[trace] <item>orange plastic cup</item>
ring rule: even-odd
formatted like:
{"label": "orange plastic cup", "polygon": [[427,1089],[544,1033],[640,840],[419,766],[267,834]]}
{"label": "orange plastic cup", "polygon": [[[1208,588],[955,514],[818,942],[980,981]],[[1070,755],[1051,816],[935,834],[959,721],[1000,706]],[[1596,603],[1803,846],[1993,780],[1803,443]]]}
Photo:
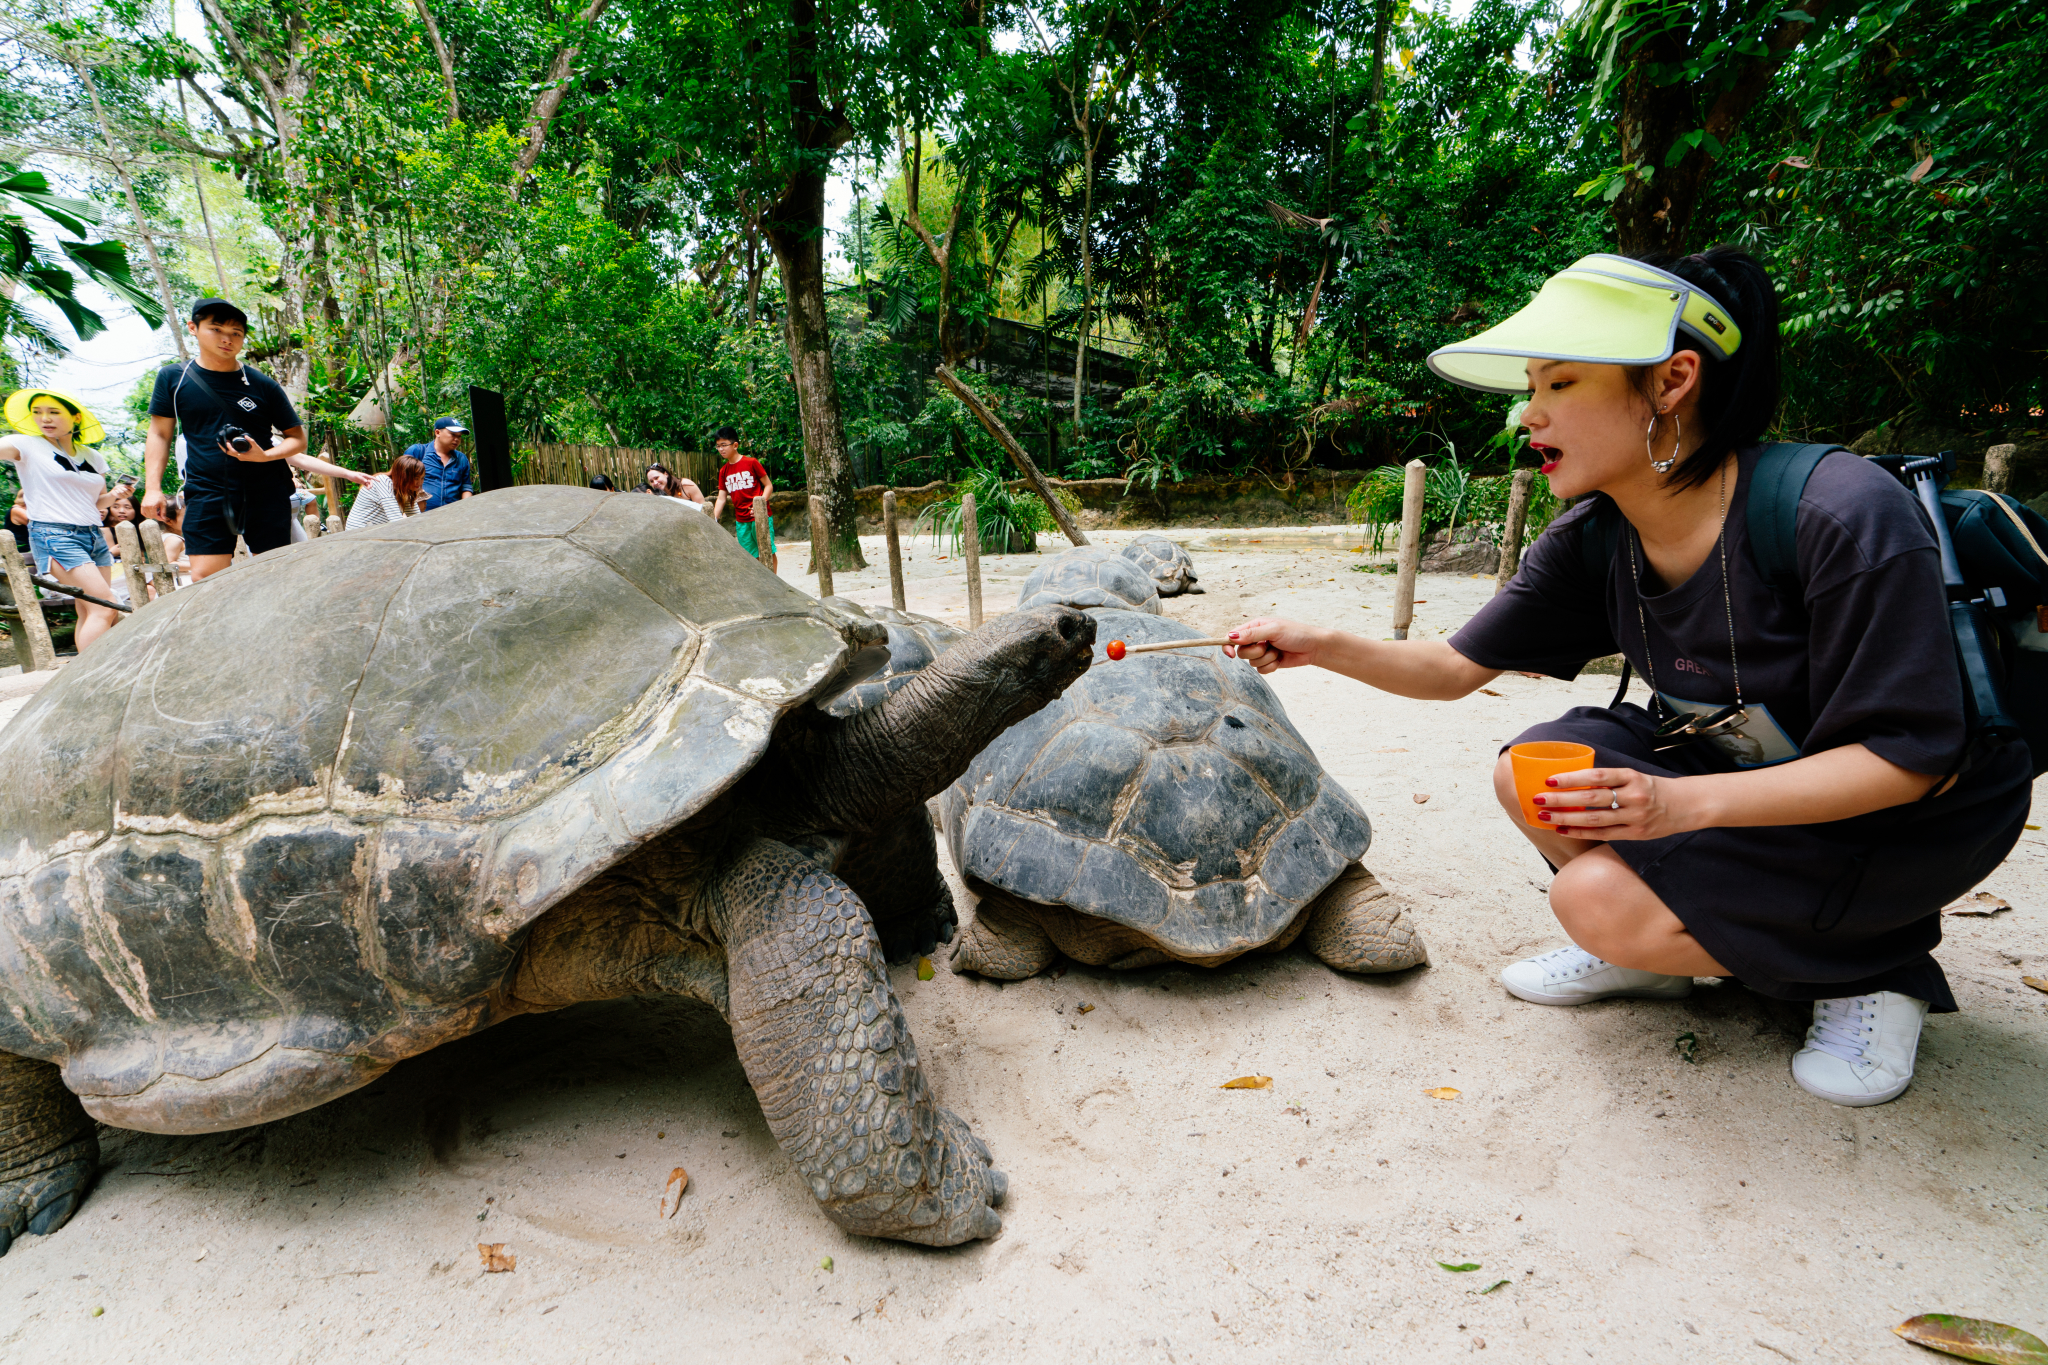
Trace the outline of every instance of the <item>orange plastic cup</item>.
{"label": "orange plastic cup", "polygon": [[1584,770],[1595,766],[1593,748],[1578,742],[1538,741],[1511,746],[1510,753],[1516,789],[1526,823],[1539,828],[1552,829],[1553,825],[1540,819],[1531,797],[1553,790],[1546,785],[1547,778],[1563,773]]}

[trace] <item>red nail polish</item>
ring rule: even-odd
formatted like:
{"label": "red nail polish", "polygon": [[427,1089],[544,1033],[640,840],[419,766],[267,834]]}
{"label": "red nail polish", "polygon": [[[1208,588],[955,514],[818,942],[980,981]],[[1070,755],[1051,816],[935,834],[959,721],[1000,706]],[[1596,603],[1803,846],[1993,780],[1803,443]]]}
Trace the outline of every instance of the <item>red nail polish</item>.
{"label": "red nail polish", "polygon": [[1552,818],[1551,812],[1543,811],[1538,813],[1539,820],[1546,821],[1550,821]]}
{"label": "red nail polish", "polygon": [[1546,798],[1542,796],[1534,796],[1531,798],[1533,805],[1541,806],[1545,804]]}
{"label": "red nail polish", "polygon": [[1546,777],[1545,780],[1547,786],[1554,787],[1558,784],[1554,777]]}

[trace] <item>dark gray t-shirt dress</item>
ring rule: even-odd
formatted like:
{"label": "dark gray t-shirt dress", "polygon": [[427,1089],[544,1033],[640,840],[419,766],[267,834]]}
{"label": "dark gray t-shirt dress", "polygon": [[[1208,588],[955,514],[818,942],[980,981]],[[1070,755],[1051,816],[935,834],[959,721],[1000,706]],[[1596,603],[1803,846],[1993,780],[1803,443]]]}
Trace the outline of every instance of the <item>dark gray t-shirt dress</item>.
{"label": "dark gray t-shirt dress", "polygon": [[[1573,678],[1588,660],[1621,652],[1640,678],[1654,677],[1670,708],[1697,710],[1734,703],[1728,615],[1732,605],[1735,660],[1750,713],[1769,712],[1743,739],[1652,753],[1656,718],[1642,706],[1578,707],[1514,740],[1569,740],[1593,746],[1598,764],[1669,776],[1731,771],[1856,743],[1915,773],[1951,772],[1966,731],[1935,540],[1914,497],[1889,473],[1845,452],[1825,457],[1805,487],[1796,522],[1801,601],[1778,597],[1763,581],[1749,547],[1744,509],[1760,446],[1741,451],[1726,522],[1728,595],[1717,553],[1675,589],[1653,593],[1634,578],[1628,553],[1636,534],[1627,526],[1602,582],[1589,572],[1578,533],[1590,507],[1583,503],[1562,514],[1532,546],[1514,580],[1449,641],[1460,654],[1485,667]],[[1939,909],[1974,886],[2003,860],[2023,830],[2031,795],[2029,754],[2016,742],[1976,765],[1944,795],[1842,821],[1800,826],[1713,829],[1609,845],[1645,880],[1713,957],[1762,994],[1797,1002],[1895,990],[1953,1012],[1954,998],[1930,952],[1941,940]]]}

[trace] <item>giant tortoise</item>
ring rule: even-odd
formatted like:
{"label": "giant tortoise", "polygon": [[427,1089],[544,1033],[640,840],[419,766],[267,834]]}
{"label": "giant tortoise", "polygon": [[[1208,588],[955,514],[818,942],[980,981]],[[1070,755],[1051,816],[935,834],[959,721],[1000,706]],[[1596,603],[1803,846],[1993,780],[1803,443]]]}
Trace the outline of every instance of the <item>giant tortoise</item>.
{"label": "giant tortoise", "polygon": [[[933,902],[936,869],[892,865],[932,797],[993,737],[1055,696],[1088,665],[1093,622],[1063,607],[1002,617],[956,645],[879,705],[837,718],[818,705],[884,662],[882,626],[785,586],[706,519],[677,517],[650,499],[565,487],[498,491],[422,516],[273,553],[144,607],[37,695],[0,735],[0,1245],[61,1226],[84,1196],[98,1157],[93,1121],[166,1134],[215,1131],[279,1119],[359,1088],[406,1058],[511,1016],[623,995],[673,992],[723,1012],[772,1130],[832,1221],[853,1232],[945,1245],[995,1233],[1005,1181],[962,1121],[934,1103],[884,969],[885,954],[927,950],[951,929],[950,901]],[[310,624],[280,604],[319,600]]]}
{"label": "giant tortoise", "polygon": [[1161,610],[1158,590],[1149,573],[1107,546],[1090,545],[1070,548],[1051,557],[1028,576],[1020,591],[1017,608],[1024,609],[1059,602],[1078,608],[1123,608],[1158,614]]}
{"label": "giant tortoise", "polygon": [[1122,556],[1129,560],[1152,578],[1161,598],[1202,590],[1196,587],[1197,577],[1192,558],[1184,548],[1176,542],[1158,533],[1148,532],[1134,537],[1121,551]]}
{"label": "giant tortoise", "polygon": [[[1357,972],[1392,972],[1428,961],[1411,916],[1358,861],[1370,842],[1370,824],[1354,799],[1325,773],[1263,677],[1213,648],[1132,654],[1119,662],[1098,661],[1059,701],[1023,719],[976,756],[939,802],[955,866],[980,898],[975,918],[953,943],[952,968],[998,979],[1028,978],[1064,954],[1085,963],[1127,970],[1172,961],[1214,966],[1249,952],[1277,952],[1297,940],[1335,969]],[[1187,626],[1162,616],[1108,609],[1091,611],[1099,637],[1137,644],[1198,638]]]}

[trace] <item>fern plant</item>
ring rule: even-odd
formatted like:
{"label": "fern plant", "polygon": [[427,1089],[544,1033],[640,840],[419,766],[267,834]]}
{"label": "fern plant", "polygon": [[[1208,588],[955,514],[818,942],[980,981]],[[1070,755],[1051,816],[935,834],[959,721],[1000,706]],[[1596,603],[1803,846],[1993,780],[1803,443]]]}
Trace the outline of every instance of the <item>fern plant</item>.
{"label": "fern plant", "polygon": [[[928,532],[936,546],[945,537],[950,537],[955,554],[960,548],[963,495],[971,493],[975,499],[977,528],[980,545],[985,553],[1034,552],[1038,533],[1054,530],[1058,526],[1044,502],[1036,493],[1012,488],[1001,467],[975,462],[969,476],[954,485],[948,497],[928,505],[919,515],[915,530]],[[1080,511],[1079,500],[1069,491],[1056,489],[1056,495],[1070,512]]]}

